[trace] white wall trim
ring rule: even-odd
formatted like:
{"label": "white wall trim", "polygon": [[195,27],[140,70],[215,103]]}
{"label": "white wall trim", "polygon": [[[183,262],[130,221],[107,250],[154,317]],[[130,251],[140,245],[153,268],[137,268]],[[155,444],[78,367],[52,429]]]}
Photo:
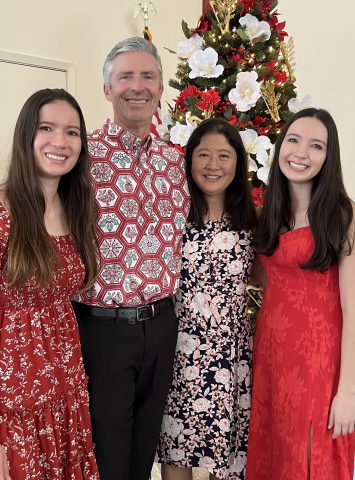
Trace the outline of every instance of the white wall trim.
{"label": "white wall trim", "polygon": [[66,83],[66,90],[75,96],[75,66],[73,63],[46,58],[43,58],[35,56],[31,56],[14,52],[4,51],[0,50],[0,62],[15,64],[37,68],[41,68],[51,70],[59,71],[65,73]]}

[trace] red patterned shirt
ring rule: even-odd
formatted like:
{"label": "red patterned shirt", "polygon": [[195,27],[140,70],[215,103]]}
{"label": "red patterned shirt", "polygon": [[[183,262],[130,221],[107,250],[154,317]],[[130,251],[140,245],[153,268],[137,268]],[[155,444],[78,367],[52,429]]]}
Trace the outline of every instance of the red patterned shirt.
{"label": "red patterned shirt", "polygon": [[183,156],[174,148],[149,136],[145,142],[137,138],[108,119],[102,129],[93,131],[88,134],[92,181],[97,202],[99,206],[98,233],[101,256],[101,270],[97,281],[93,288],[80,296],[80,302],[100,306],[139,306],[172,295],[177,288],[180,276],[182,232],[184,228],[189,206],[189,198],[185,174]]}

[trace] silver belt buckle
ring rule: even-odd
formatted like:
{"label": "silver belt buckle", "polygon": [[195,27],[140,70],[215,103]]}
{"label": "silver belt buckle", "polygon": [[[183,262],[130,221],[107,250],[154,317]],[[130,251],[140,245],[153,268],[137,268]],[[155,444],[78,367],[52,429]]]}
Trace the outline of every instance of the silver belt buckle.
{"label": "silver belt buckle", "polygon": [[[140,321],[148,320],[154,317],[155,312],[155,308],[154,304],[150,304],[152,305],[145,305],[137,307],[137,311],[136,316],[137,321],[142,322]],[[151,311],[150,316],[143,318],[141,318],[140,313],[143,309],[147,308],[148,307],[149,307]]]}

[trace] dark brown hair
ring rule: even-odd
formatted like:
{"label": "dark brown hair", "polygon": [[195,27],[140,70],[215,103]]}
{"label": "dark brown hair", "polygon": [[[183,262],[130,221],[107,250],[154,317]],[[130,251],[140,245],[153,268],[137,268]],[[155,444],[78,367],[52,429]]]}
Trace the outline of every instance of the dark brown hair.
{"label": "dark brown hair", "polygon": [[56,253],[50,237],[46,230],[44,220],[45,202],[40,183],[34,155],[33,146],[39,122],[39,112],[44,105],[58,101],[67,102],[78,113],[80,120],[81,151],[75,167],[61,178],[58,187],[58,192],[62,201],[70,232],[86,269],[86,276],[83,288],[88,288],[93,284],[97,271],[95,224],[95,208],[89,173],[87,140],[85,123],[81,109],[75,99],[63,89],[43,89],[33,94],[25,103],[20,112],[15,128],[9,168],[7,179],[3,186],[7,206],[10,215],[11,227],[8,245],[7,260],[8,278],[9,286],[19,287],[34,274],[38,283],[44,283],[51,279],[56,263]]}
{"label": "dark brown hair", "polygon": [[284,125],[281,132],[276,141],[274,159],[270,170],[269,181],[263,208],[254,237],[254,245],[257,252],[269,256],[273,254],[278,244],[280,232],[285,229],[290,231],[294,226],[294,217],[292,211],[287,179],[283,174],[279,166],[279,159],[280,149],[289,127],[298,119],[308,117],[318,118],[326,128],[328,135],[326,157],[325,162],[313,181],[311,196],[311,200],[308,207],[308,219],[314,238],[315,245],[313,253],[307,262],[299,266],[302,268],[323,271],[338,260],[339,254],[343,251],[350,255],[353,245],[353,239],[349,239],[349,230],[353,217],[352,202],[346,193],[343,181],[341,168],[339,140],[336,125],[331,115],[323,109],[308,108],[298,112]]}
{"label": "dark brown hair", "polygon": [[205,217],[208,212],[208,206],[204,194],[196,184],[191,173],[193,151],[200,144],[202,137],[208,134],[215,133],[223,135],[236,152],[237,158],[236,172],[234,178],[226,190],[225,198],[224,213],[229,216],[232,230],[251,229],[255,226],[256,218],[256,213],[252,200],[248,178],[248,164],[247,155],[241,138],[236,128],[221,118],[213,118],[204,121],[193,131],[188,141],[186,148],[186,172],[189,189],[191,197],[191,204],[188,221],[201,229]]}

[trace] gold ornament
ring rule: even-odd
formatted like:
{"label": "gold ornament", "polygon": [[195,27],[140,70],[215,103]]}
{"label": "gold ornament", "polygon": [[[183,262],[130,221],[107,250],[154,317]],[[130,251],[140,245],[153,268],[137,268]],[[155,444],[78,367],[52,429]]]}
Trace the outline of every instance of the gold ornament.
{"label": "gold ornament", "polygon": [[288,41],[280,43],[280,49],[286,65],[288,71],[289,77],[290,82],[294,82],[296,81],[295,70],[296,65],[295,58],[295,48],[294,41],[293,37],[290,37]]}
{"label": "gold ornament", "polygon": [[278,103],[281,96],[280,92],[276,95],[272,81],[267,81],[262,84],[260,88],[261,94],[271,116],[272,120],[276,123],[280,121],[279,110],[279,105]]}
{"label": "gold ornament", "polygon": [[263,293],[263,289],[249,284],[246,288],[247,304],[247,312],[252,325],[252,329],[255,334],[256,328],[256,322],[258,314],[262,301]]}
{"label": "gold ornament", "polygon": [[234,14],[238,1],[239,0],[210,0],[209,2],[211,10],[212,10],[214,15],[216,19],[222,35],[230,31],[230,23],[231,19],[235,16]]}

